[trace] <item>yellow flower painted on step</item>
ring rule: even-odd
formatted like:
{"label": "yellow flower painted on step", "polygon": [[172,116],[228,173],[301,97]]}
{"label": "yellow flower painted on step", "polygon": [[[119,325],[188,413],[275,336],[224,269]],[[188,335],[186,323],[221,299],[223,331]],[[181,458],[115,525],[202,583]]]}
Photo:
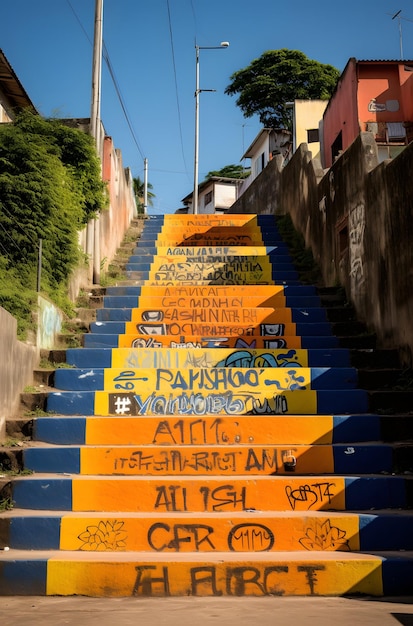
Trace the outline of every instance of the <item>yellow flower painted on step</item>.
{"label": "yellow flower painted on step", "polygon": [[350,551],[349,542],[345,539],[347,532],[331,525],[330,519],[328,519],[322,523],[315,522],[314,527],[309,527],[307,528],[305,537],[301,538],[299,541],[304,548],[308,550],[327,551]]}
{"label": "yellow flower painted on step", "polygon": [[124,529],[124,522],[115,520],[104,521],[102,520],[96,525],[90,525],[78,537],[82,543],[80,550],[91,551],[123,551],[126,547],[126,543],[127,535]]}

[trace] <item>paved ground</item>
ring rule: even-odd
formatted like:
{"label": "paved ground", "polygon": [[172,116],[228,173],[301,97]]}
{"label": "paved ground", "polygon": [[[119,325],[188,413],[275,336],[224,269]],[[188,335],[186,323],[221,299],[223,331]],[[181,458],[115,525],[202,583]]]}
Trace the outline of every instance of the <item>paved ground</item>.
{"label": "paved ground", "polygon": [[215,626],[220,625],[233,626],[290,626],[297,621],[300,626],[413,626],[413,597],[389,599],[303,598],[187,598],[153,599],[122,598],[110,599],[79,598],[0,597],[0,609],[1,623],[5,626],[61,626],[66,625],[75,626]]}

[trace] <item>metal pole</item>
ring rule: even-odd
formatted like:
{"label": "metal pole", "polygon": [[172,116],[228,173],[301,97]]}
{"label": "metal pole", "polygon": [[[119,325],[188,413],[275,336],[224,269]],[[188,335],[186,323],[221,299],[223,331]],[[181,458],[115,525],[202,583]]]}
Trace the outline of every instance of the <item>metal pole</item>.
{"label": "metal pole", "polygon": [[148,197],[148,160],[146,157],[144,160],[144,215],[148,214],[147,213]]}
{"label": "metal pole", "polygon": [[[101,85],[102,63],[103,37],[103,0],[96,0],[95,7],[95,15],[94,38],[92,69],[92,96],[91,109],[90,132],[95,141],[96,150],[99,157],[102,159],[101,148]],[[100,225],[99,218],[96,217],[88,228],[93,229],[93,234],[91,231],[89,240],[93,242],[92,251],[88,250],[88,254],[91,254],[93,261],[93,284],[100,284]]]}
{"label": "metal pole", "polygon": [[95,140],[96,148],[100,154],[100,143],[99,139],[100,131],[101,88],[102,57],[103,39],[103,0],[96,0],[95,7],[94,43],[93,49],[92,72],[92,91],[91,110],[90,133]]}
{"label": "metal pole", "polygon": [[198,213],[198,177],[199,155],[199,94],[203,91],[216,91],[211,89],[205,90],[201,90],[199,86],[199,51],[202,49],[223,49],[229,46],[229,42],[221,42],[220,46],[201,46],[195,45],[196,57],[196,77],[195,100],[195,139],[194,162],[194,182],[192,211],[193,215]]}
{"label": "metal pole", "polygon": [[199,46],[195,46],[196,54],[196,78],[195,101],[195,145],[194,168],[194,178],[193,201],[193,214],[198,214],[198,165],[199,143],[199,74]]}
{"label": "metal pole", "polygon": [[39,293],[41,290],[41,284],[42,264],[42,239],[39,239],[38,256],[38,265],[37,286],[37,292]]}

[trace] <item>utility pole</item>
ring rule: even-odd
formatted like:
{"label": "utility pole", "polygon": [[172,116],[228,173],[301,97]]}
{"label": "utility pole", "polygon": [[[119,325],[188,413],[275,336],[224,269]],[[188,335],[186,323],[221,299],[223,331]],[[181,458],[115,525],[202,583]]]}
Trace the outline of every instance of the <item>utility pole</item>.
{"label": "utility pole", "polygon": [[[92,67],[92,94],[91,103],[90,134],[94,138],[96,150],[99,158],[102,158],[101,149],[101,85],[102,63],[103,37],[103,0],[96,0],[95,5],[94,39]],[[87,240],[87,253],[93,258],[93,284],[100,284],[100,223],[97,216],[93,221],[93,225],[88,227]]]}
{"label": "utility pole", "polygon": [[148,197],[148,160],[146,157],[144,160],[144,213],[145,217],[147,215]]}
{"label": "utility pole", "polygon": [[95,12],[94,35],[92,70],[92,87],[91,110],[90,133],[95,140],[96,147],[99,155],[100,149],[100,125],[101,103],[101,85],[102,63],[103,37],[103,0],[95,0]]}

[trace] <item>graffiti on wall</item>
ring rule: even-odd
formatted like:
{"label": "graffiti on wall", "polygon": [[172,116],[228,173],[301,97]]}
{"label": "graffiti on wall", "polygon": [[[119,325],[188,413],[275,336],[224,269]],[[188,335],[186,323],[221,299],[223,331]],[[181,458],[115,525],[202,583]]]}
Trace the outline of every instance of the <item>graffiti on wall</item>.
{"label": "graffiti on wall", "polygon": [[363,264],[364,250],[365,213],[365,208],[363,204],[359,204],[350,212],[349,219],[349,246],[350,268],[350,276],[353,290],[361,287],[359,286],[364,283],[365,279]]}

